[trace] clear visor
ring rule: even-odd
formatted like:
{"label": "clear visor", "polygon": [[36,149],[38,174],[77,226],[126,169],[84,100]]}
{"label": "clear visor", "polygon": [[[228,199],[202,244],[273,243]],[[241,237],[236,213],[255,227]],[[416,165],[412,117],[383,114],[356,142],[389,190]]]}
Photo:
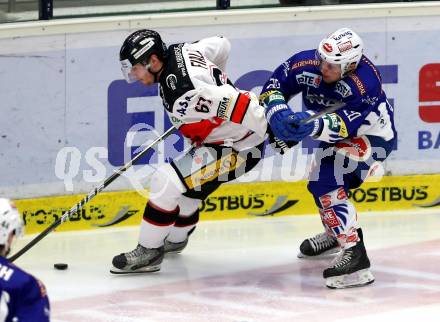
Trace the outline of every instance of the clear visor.
{"label": "clear visor", "polygon": [[324,69],[325,69],[331,72],[341,72],[341,65],[339,64],[328,63],[328,62],[321,60],[319,67],[321,71]]}
{"label": "clear visor", "polygon": [[144,75],[144,70],[149,71],[150,65],[150,64],[145,65],[145,66],[141,64],[137,64],[133,66],[128,59],[121,61],[121,70],[125,79],[128,83],[133,83],[139,80],[140,75]]}
{"label": "clear visor", "polygon": [[132,71],[133,66],[132,65],[128,59],[127,59],[120,61],[121,65],[121,70],[123,75],[125,79],[128,83],[133,83],[137,80],[133,74]]}
{"label": "clear visor", "polygon": [[319,68],[322,72],[323,67],[330,71],[341,71],[341,64],[333,63],[331,63],[325,60],[320,54],[318,50],[315,53],[316,60],[317,59],[320,61]]}

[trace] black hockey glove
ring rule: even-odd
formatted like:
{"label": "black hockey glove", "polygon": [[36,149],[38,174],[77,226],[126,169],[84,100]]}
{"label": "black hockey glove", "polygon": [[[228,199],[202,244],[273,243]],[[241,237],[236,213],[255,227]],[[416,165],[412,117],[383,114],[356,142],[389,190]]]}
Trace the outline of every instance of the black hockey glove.
{"label": "black hockey glove", "polygon": [[296,141],[284,141],[276,137],[273,133],[269,125],[268,124],[267,130],[268,138],[270,146],[277,152],[281,154],[282,155],[288,151],[289,149],[298,144],[298,142]]}

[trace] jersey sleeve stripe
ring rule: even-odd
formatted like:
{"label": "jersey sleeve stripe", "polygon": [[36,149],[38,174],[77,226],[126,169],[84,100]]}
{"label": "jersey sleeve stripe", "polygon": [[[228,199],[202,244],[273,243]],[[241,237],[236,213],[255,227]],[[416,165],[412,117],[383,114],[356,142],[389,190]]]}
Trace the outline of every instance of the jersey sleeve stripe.
{"label": "jersey sleeve stripe", "polygon": [[235,105],[231,114],[231,121],[235,123],[241,124],[243,120],[250,103],[250,97],[244,94],[239,94],[236,101]]}

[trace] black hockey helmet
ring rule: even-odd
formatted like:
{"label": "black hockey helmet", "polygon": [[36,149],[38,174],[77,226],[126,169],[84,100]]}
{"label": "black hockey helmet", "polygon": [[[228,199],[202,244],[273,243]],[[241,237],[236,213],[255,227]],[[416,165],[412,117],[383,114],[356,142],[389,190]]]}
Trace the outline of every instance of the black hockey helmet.
{"label": "black hockey helmet", "polygon": [[136,81],[131,75],[131,70],[134,65],[140,63],[146,66],[151,55],[156,54],[161,61],[165,61],[167,54],[167,47],[157,32],[152,30],[143,29],[134,32],[126,38],[120,50],[120,60],[122,67],[122,71],[125,78],[128,83]]}
{"label": "black hockey helmet", "polygon": [[127,60],[133,65],[138,63],[147,64],[149,58],[152,54],[156,54],[162,61],[166,56],[167,48],[165,44],[162,40],[158,32],[151,30],[143,29],[134,32],[127,37],[124,42],[121,48],[120,53],[120,61]]}

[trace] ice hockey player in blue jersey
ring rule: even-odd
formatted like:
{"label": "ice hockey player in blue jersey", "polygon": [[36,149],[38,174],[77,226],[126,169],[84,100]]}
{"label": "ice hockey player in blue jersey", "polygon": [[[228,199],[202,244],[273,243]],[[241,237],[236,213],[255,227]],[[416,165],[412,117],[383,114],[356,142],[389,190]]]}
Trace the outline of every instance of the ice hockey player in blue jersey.
{"label": "ice hockey player in blue jersey", "polygon": [[22,234],[23,226],[19,213],[13,203],[8,199],[0,198],[0,300],[0,322],[46,322],[50,320],[49,302],[44,285],[33,276],[25,272],[7,260],[6,256],[9,254],[10,248],[14,238]]}
{"label": "ice hockey player in blue jersey", "polygon": [[[282,140],[289,142],[298,142],[307,137],[320,141],[309,178],[308,189],[313,196],[321,217],[325,232],[304,240],[300,247],[299,257],[310,257],[340,251],[338,256],[323,273],[327,286],[331,288],[342,288],[366,285],[374,281],[364,243],[362,231],[358,224],[356,211],[352,202],[347,198],[349,190],[359,187],[362,183],[390,153],[396,140],[396,133],[393,121],[393,108],[388,102],[382,86],[380,73],[374,65],[363,53],[363,41],[355,32],[347,28],[341,28],[322,40],[317,49],[307,50],[295,54],[277,68],[261,90],[260,101],[266,109],[266,117],[275,135]],[[306,111],[293,112],[288,105],[289,100],[301,92]],[[333,106],[341,107],[307,124],[302,120],[324,109]]]}

